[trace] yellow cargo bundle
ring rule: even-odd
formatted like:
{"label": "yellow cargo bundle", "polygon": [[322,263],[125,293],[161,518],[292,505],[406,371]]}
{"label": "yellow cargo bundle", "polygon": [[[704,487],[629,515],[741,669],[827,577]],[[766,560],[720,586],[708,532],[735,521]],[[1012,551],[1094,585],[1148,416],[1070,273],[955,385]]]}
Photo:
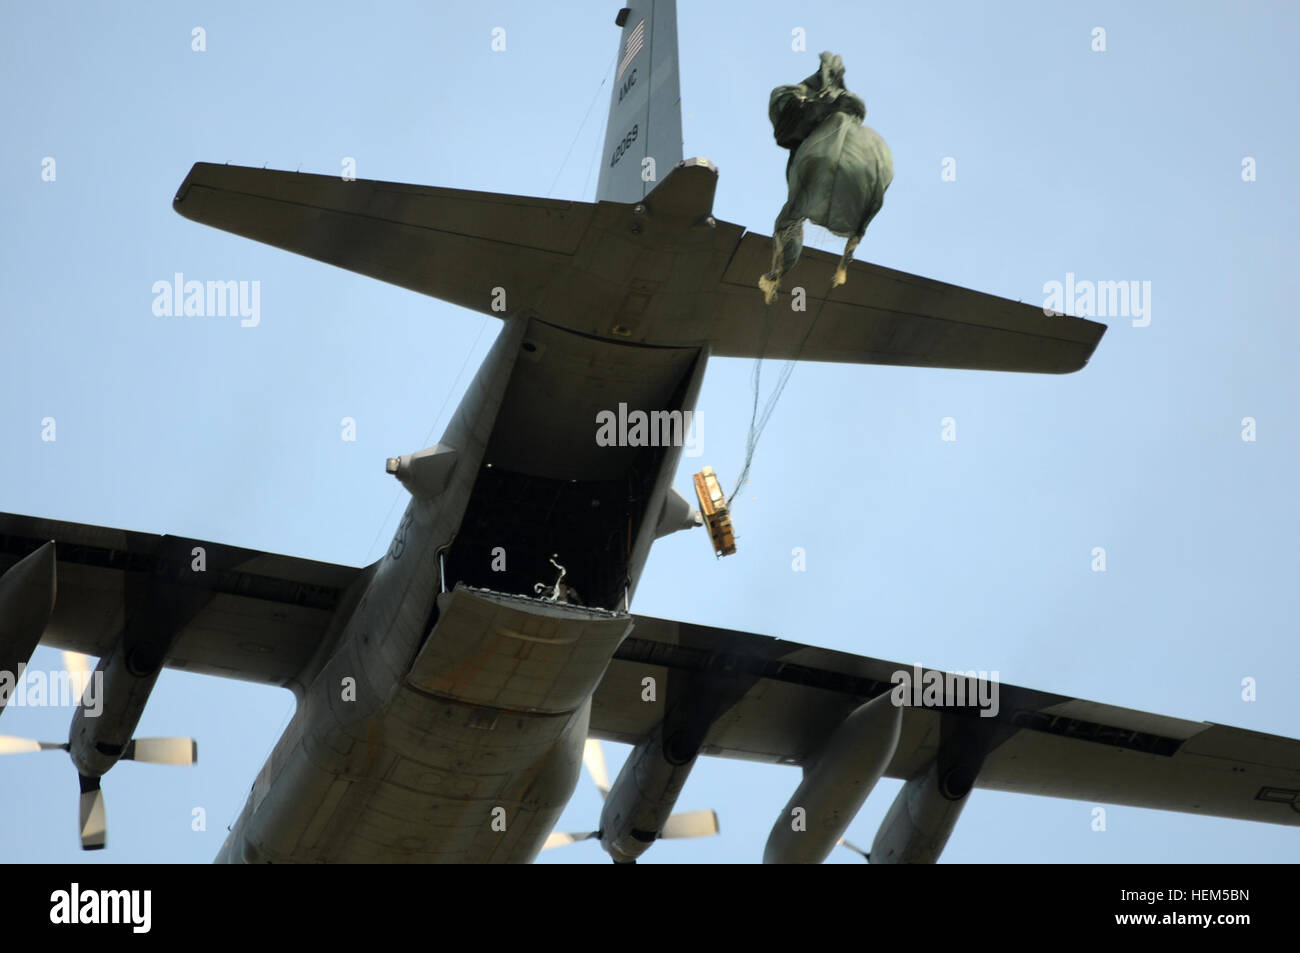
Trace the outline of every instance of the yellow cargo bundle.
{"label": "yellow cargo bundle", "polygon": [[701,513],[710,536],[716,558],[736,553],[733,530],[725,496],[722,490],[712,467],[706,466],[701,471],[693,476]]}

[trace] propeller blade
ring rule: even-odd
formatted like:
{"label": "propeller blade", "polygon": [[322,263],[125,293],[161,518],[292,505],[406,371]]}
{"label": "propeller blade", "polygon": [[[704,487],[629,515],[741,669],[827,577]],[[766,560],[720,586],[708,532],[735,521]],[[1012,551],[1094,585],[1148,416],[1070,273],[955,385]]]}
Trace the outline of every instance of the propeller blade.
{"label": "propeller blade", "polygon": [[546,850],[590,839],[598,836],[598,832],[576,833],[569,833],[553,832],[547,839],[541,850]]}
{"label": "propeller blade", "polygon": [[0,736],[0,755],[27,753],[48,750],[66,750],[67,745],[58,743],[44,742],[13,736]]}
{"label": "propeller blade", "polygon": [[81,792],[79,806],[80,837],[83,850],[103,849],[106,845],[106,809],[99,778],[80,776]]}
{"label": "propeller blade", "polygon": [[589,774],[600,792],[602,799],[606,797],[610,789],[609,775],[602,747],[597,739],[587,738],[584,748],[583,760]]}
{"label": "propeller blade", "polygon": [[68,650],[62,650],[62,655],[64,666],[67,671],[72,674],[86,673],[91,671],[90,657],[84,654]]}
{"label": "propeller blade", "polygon": [[181,737],[166,737],[162,738],[138,738],[131,741],[124,750],[121,759],[144,763],[171,765],[188,765],[197,763],[197,742],[191,738]]}
{"label": "propeller blade", "polygon": [[847,848],[863,857],[863,859],[869,862],[869,852],[854,844],[845,838],[841,838],[836,844]]}
{"label": "propeller blade", "polygon": [[718,834],[720,829],[716,812],[712,810],[700,810],[671,815],[667,820],[659,838],[689,838],[711,836]]}
{"label": "propeller blade", "polygon": [[67,650],[63,650],[62,655],[64,669],[70,674],[70,683],[79,699],[83,696],[92,676],[93,669],[90,657],[84,654]]}

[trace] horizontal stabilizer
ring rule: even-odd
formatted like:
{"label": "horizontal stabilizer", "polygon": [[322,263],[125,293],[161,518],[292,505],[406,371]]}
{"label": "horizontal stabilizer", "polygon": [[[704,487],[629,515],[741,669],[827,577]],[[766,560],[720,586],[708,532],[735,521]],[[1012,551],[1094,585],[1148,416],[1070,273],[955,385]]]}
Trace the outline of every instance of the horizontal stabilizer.
{"label": "horizontal stabilizer", "polygon": [[[860,261],[849,264],[847,284],[830,290],[838,256],[806,248],[798,264],[782,283],[783,291],[767,314],[755,281],[770,267],[771,239],[749,232],[741,240],[720,284],[712,342],[715,355],[783,359],[1066,374],[1084,367],[1106,330],[1104,325],[1077,317],[1046,315],[1042,307],[1016,302]],[[793,310],[789,291],[799,286],[805,289],[804,311]]]}
{"label": "horizontal stabilizer", "polygon": [[[830,290],[837,257],[806,249],[775,303],[767,306],[755,282],[770,264],[771,239],[711,217],[717,170],[705,159],[681,161],[636,205],[611,202],[583,203],[202,163],[195,164],[174,198],[174,209],[187,218],[498,318],[527,308],[546,323],[602,338],[658,346],[706,346],[717,356],[1067,374],[1085,366],[1106,328],[1087,319],[1045,315],[1043,309],[863,262],[850,263],[847,284]],[[788,292],[803,288],[803,309],[797,311]]]}
{"label": "horizontal stabilizer", "polygon": [[178,190],[172,207],[186,218],[480,312],[493,314],[494,288],[507,288],[511,302],[534,300],[573,253],[589,222],[592,206],[581,203],[326,176],[197,162]]}

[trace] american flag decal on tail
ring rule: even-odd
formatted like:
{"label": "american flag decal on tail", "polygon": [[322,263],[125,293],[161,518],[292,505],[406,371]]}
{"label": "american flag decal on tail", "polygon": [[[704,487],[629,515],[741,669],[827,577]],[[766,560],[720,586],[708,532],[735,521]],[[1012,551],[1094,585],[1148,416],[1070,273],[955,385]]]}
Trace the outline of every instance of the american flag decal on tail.
{"label": "american flag decal on tail", "polygon": [[604,159],[597,182],[596,201],[637,204],[682,159],[681,100],[679,87],[676,24],[676,0],[623,0],[625,5],[614,19],[618,34],[610,37],[611,71],[614,75],[604,136]]}
{"label": "american flag decal on tail", "polygon": [[645,22],[643,18],[628,35],[623,55],[620,61],[616,76],[616,82],[621,80],[626,70],[632,61],[644,46]]}

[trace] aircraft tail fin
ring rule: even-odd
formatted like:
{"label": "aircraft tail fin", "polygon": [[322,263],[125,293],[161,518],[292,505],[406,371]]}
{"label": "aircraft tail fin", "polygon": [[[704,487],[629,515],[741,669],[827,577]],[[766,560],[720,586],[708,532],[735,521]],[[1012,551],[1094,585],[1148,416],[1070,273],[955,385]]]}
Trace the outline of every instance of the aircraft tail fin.
{"label": "aircraft tail fin", "polygon": [[682,130],[676,18],[676,0],[632,0],[631,5],[620,10],[615,22],[622,27],[597,192],[597,201],[638,202],[682,159]]}

